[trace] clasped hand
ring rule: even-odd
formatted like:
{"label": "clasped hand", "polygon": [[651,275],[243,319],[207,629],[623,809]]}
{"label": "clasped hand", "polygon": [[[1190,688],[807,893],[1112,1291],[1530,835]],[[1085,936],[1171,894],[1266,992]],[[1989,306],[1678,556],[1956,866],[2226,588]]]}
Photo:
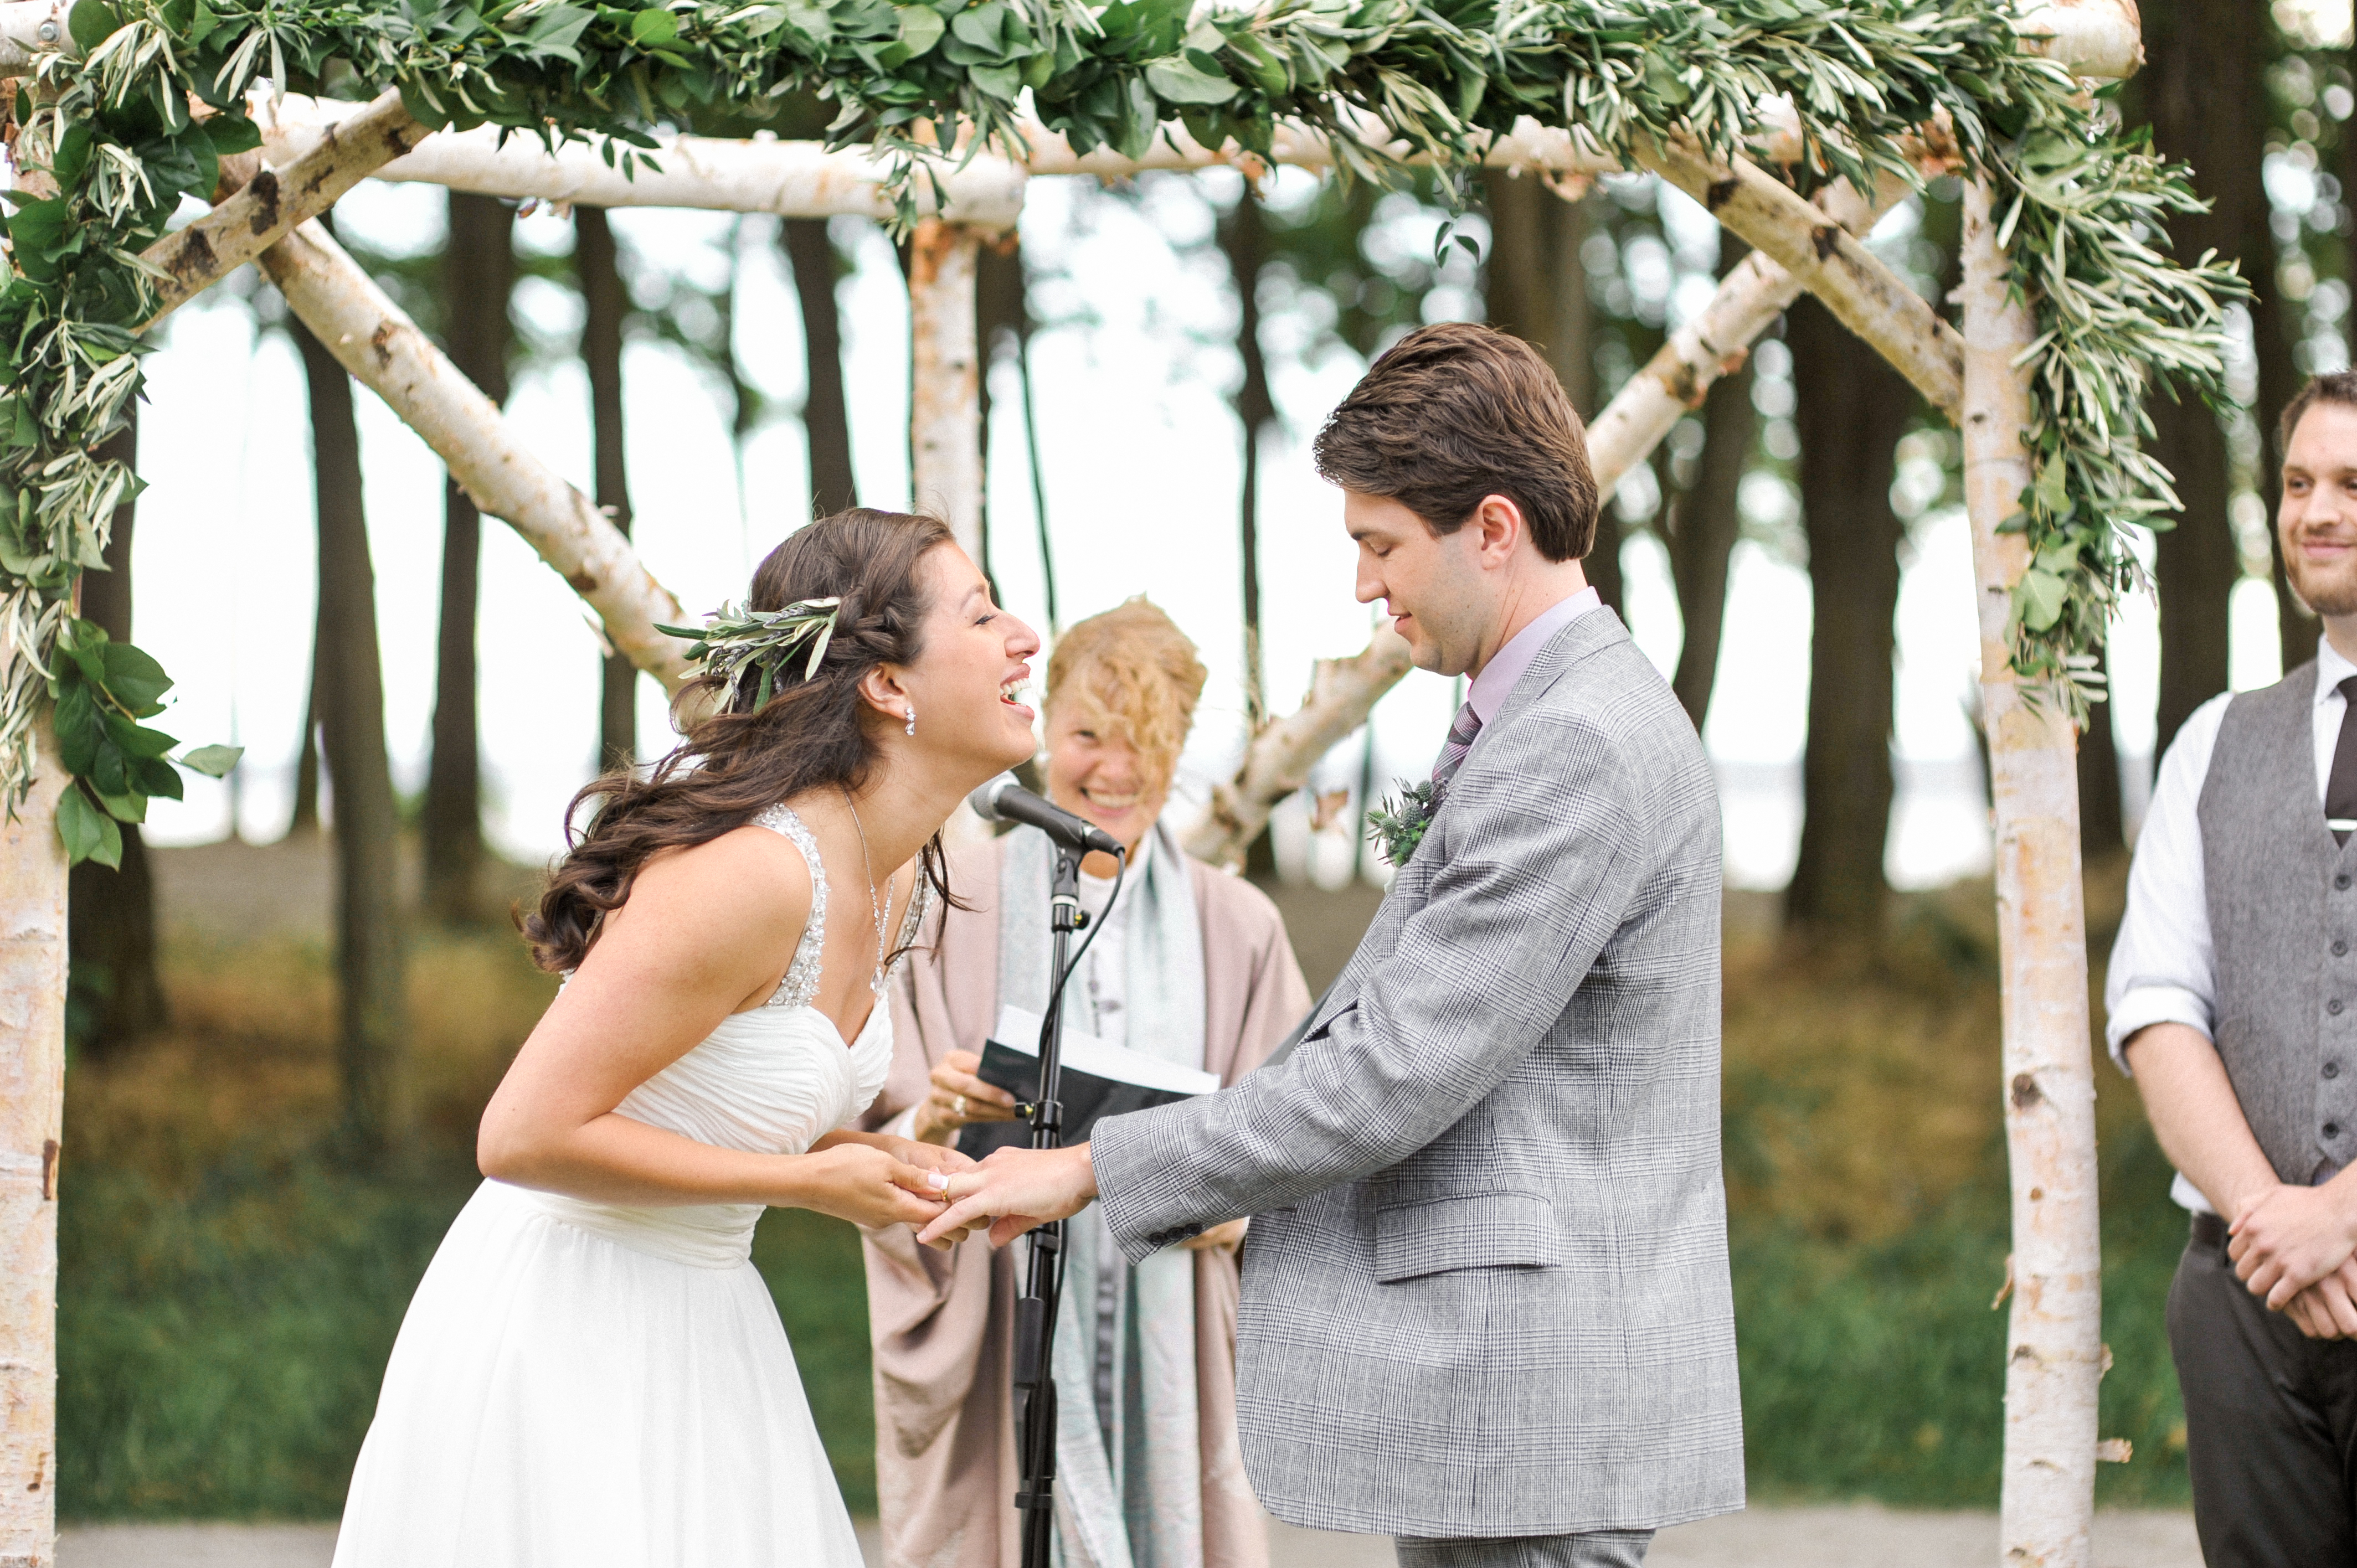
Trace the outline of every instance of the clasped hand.
{"label": "clasped hand", "polygon": [[2280,1185],[2266,1189],[2233,1220],[2227,1251],[2238,1278],[2271,1309],[2285,1312],[2306,1335],[2319,1338],[2357,1337],[2357,1228],[2341,1179],[2319,1187]]}
{"label": "clasped hand", "polygon": [[987,1223],[991,1244],[1002,1247],[1038,1225],[1075,1214],[1097,1195],[1088,1144],[1045,1150],[1002,1148],[975,1166],[949,1176],[947,1208],[919,1232],[919,1240],[946,1249]]}

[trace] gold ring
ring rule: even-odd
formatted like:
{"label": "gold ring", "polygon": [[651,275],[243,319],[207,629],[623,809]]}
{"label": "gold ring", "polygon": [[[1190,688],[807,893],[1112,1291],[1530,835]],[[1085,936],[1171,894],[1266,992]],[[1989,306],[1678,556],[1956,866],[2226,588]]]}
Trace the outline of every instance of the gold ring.
{"label": "gold ring", "polygon": [[955,1097],[953,1104],[953,1114],[961,1120],[964,1120],[967,1115],[967,1100],[964,1095],[960,1094]]}

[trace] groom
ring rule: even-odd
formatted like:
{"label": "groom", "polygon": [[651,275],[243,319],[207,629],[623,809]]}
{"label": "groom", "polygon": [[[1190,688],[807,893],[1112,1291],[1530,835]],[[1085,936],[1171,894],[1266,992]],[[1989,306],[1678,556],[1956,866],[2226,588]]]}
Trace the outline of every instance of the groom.
{"label": "groom", "polygon": [[1239,1324],[1239,1423],[1248,1474],[1275,1515],[1308,1528],[1395,1535],[1405,1568],[1634,1568],[1657,1528],[1742,1506],[1742,1445],[1718,1138],[1720,816],[1705,753],[1674,694],[1583,577],[1599,506],[1580,424],[1554,374],[1527,345],[1479,325],[1447,324],[1416,330],[1379,360],[1330,418],[1315,444],[1319,472],[1343,489],[1361,602],[1383,598],[1420,668],[1472,679],[1432,772],[1441,804],[1291,1058],[1216,1094],[1097,1123],[1092,1144],[1048,1152],[1006,1150],[953,1181],[929,1240],[991,1219],[996,1242],[1096,1200],[1131,1261],[1230,1219],[1251,1215]]}

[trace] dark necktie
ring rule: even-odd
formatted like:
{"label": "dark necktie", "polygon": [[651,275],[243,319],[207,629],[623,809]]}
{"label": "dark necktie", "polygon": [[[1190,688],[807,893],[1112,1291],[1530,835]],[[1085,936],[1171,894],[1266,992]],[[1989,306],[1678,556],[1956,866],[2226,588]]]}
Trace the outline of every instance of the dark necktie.
{"label": "dark necktie", "polygon": [[[1475,738],[1483,724],[1469,700],[1462,705],[1451,725],[1434,768],[1431,779],[1436,798],[1443,793],[1448,782],[1462,765]],[[2352,766],[2357,766],[2357,758],[2352,758]]]}
{"label": "dark necktie", "polygon": [[2337,844],[2345,846],[2353,828],[2357,828],[2357,675],[2341,680],[2338,688],[2344,699],[2344,711],[2328,779],[2325,799],[2325,815]]}

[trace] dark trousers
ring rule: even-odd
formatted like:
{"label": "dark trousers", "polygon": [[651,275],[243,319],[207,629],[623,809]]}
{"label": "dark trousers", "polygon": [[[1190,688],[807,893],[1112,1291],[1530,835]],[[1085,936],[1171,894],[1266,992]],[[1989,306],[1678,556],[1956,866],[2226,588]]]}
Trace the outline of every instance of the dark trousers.
{"label": "dark trousers", "polygon": [[2214,1216],[2200,1216],[2170,1290],[2167,1316],[2169,1340],[2183,1396],[2197,1530],[2207,1568],[2357,1568],[2357,1341],[2309,1339],[2286,1315],[2271,1311],[2236,1278],[2224,1251],[2225,1225]]}
{"label": "dark trousers", "polygon": [[1400,1568],[1641,1568],[1654,1531],[1647,1528],[1538,1537],[1469,1539],[1396,1538],[1395,1551]]}

